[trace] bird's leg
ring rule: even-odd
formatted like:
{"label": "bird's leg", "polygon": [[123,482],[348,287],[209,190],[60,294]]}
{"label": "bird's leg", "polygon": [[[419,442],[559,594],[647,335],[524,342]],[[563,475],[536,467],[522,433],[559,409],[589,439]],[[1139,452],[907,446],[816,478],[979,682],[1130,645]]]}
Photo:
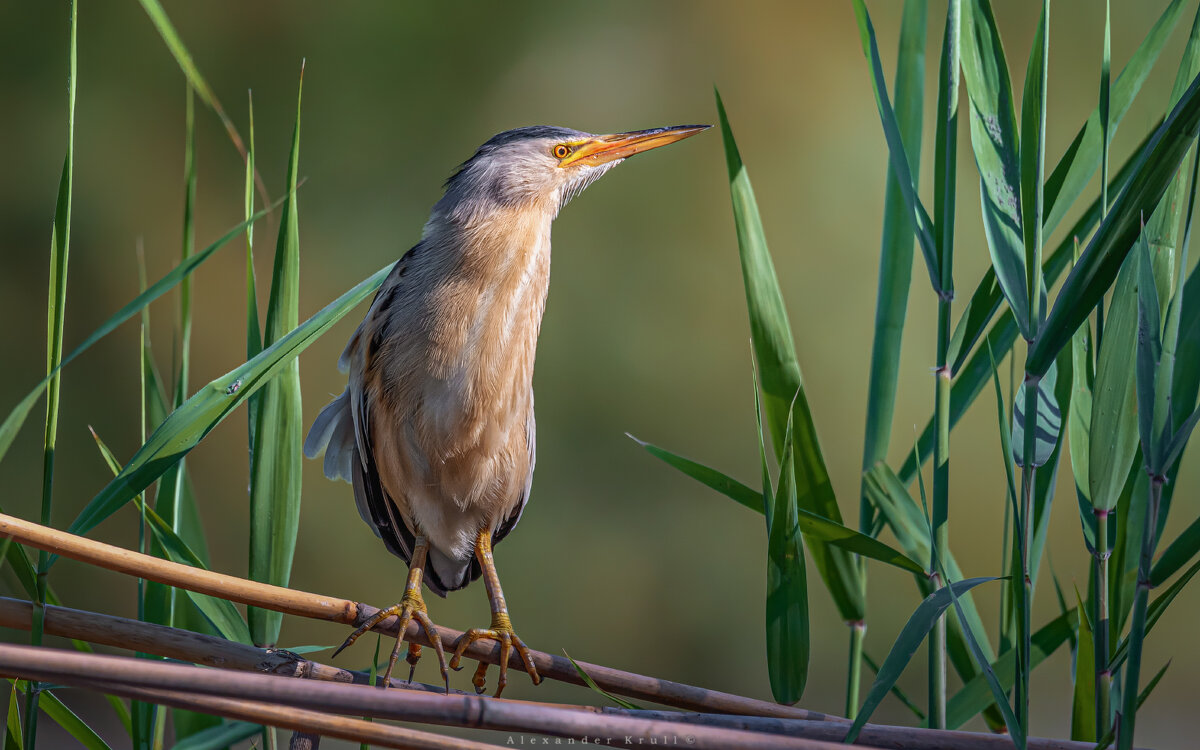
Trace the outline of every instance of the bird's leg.
{"label": "bird's leg", "polygon": [[[512,650],[515,647],[534,685],[540,684],[541,680],[528,649],[515,632],[508,614],[506,604],[493,558],[491,532],[485,528],[477,536],[475,554],[482,567],[484,580],[491,606],[492,616],[490,629],[473,628],[464,633],[458,641],[449,667],[458,671],[463,652],[476,640],[494,640],[500,644],[499,677],[495,696],[499,697],[507,683],[507,669]],[[485,691],[487,663],[481,661],[472,679],[476,692],[481,694]]]}
{"label": "bird's leg", "polygon": [[[424,536],[416,536],[407,584],[401,601],[391,607],[379,611],[347,638],[345,642],[334,652],[334,657],[388,617],[394,615],[398,617],[398,631],[396,644],[392,651],[387,669],[383,676],[382,685],[388,685],[392,671],[397,661],[409,623],[415,618],[426,633],[437,655],[440,671],[448,689],[448,675],[446,658],[439,633],[427,614],[427,609],[421,594],[422,578],[428,550],[428,539]],[[408,648],[407,661],[411,664],[409,682],[421,653],[421,646],[412,642]]]}

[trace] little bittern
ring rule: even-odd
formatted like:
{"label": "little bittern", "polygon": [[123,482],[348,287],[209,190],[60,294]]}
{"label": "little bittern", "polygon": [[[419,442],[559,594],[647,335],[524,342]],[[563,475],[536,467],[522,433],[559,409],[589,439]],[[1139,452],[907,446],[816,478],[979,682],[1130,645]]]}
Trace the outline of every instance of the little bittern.
{"label": "little bittern", "polygon": [[[564,128],[540,126],[515,129],[492,137],[450,177],[424,228],[421,240],[397,262],[338,362],[349,376],[347,389],[320,412],[305,442],[305,454],[312,459],[325,450],[324,474],[351,482],[359,512],[391,552],[409,563],[409,578],[401,601],[364,624],[348,638],[342,649],[390,615],[398,616],[400,632],[384,681],[397,661],[406,627],[415,618],[429,636],[445,680],[447,665],[442,643],[421,595],[422,582],[441,597],[483,576],[492,608],[490,628],[468,630],[458,642],[449,665],[456,670],[466,648],[475,640],[490,639],[502,644],[497,696],[505,688],[508,659],[515,647],[535,685],[540,680],[527,648],[512,628],[491,549],[515,528],[528,501],[535,460],[535,429],[532,378],[536,345],[548,289],[552,220],[569,200],[628,156],[687,138],[709,126],[682,126],[599,136]],[[472,680],[478,693],[484,689],[487,664],[481,663]],[[406,660],[415,666],[421,647],[411,643]]]}

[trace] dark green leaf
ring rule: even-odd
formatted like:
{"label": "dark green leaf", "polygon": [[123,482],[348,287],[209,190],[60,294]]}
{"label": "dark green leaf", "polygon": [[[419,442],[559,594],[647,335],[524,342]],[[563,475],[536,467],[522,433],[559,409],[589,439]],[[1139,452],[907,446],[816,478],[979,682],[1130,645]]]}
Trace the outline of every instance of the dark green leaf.
{"label": "dark green leaf", "polygon": [[792,425],[790,420],[786,427],[785,448],[768,536],[767,594],[765,611],[768,672],[773,698],[781,704],[793,704],[802,697],[807,679],[810,656],[810,630],[805,558],[802,537],[797,521],[798,510],[794,472]]}
{"label": "dark green leaf", "polygon": [[[283,587],[288,585],[296,546],[301,499],[303,421],[298,360],[292,357],[258,395],[254,446],[251,460],[249,577],[253,580]],[[288,195],[281,218],[263,341],[268,347],[281,340],[299,324],[299,244],[297,186],[300,134],[300,106],[303,78],[302,67],[287,176]],[[282,613],[251,606],[248,610],[249,627],[257,645],[270,646],[276,644],[282,621]]]}
{"label": "dark green leaf", "polygon": [[932,223],[916,192],[915,183],[896,114],[888,98],[885,81],[873,26],[863,0],[854,0],[854,8],[864,54],[870,66],[872,85],[888,148],[892,171],[905,206],[912,228],[922,249],[931,282],[935,290],[940,289],[940,273],[938,269],[937,246],[934,236]]}
{"label": "dark green leaf", "polygon": [[927,637],[935,622],[952,603],[949,588],[953,587],[954,592],[960,595],[983,583],[998,579],[992,578],[974,578],[956,582],[936,590],[919,605],[905,625],[884,662],[860,711],[845,738],[846,743],[853,743],[873,712],[898,679],[913,655]]}
{"label": "dark green leaf", "polygon": [[1156,208],[1188,151],[1200,125],[1200,78],[1188,87],[1171,113],[1155,133],[1147,152],[1140,159],[1129,184],[1119,197],[1089,243],[1079,262],[1069,275],[1051,309],[1044,328],[1029,353],[1025,371],[1036,376],[1044,374],[1050,364],[1114,281],[1128,252],[1140,232],[1141,218]]}
{"label": "dark green leaf", "polygon": [[[1054,393],[1057,383],[1057,368],[1052,366],[1038,384],[1037,393],[1037,412],[1035,420],[1035,445],[1032,465],[1036,467],[1043,466],[1050,458],[1059,441],[1062,421],[1061,412]],[[1011,434],[1013,457],[1017,467],[1023,466],[1021,445],[1024,446],[1025,424],[1026,420],[1024,412],[1027,383],[1023,382],[1018,389],[1013,406],[1013,422]]]}
{"label": "dark green leaf", "polygon": [[223,750],[262,731],[262,726],[254,724],[227,720],[219,725],[206,729],[175,744],[171,750]]}
{"label": "dark green leaf", "polygon": [[[867,402],[867,411],[862,469],[866,471],[878,461],[886,459],[895,407],[902,338],[911,278],[914,241],[908,207],[890,163],[886,173],[883,224],[874,329]],[[914,184],[918,184],[922,135],[922,106],[924,99],[925,42],[927,21],[927,0],[907,0],[904,7],[894,87],[896,102],[895,116]],[[869,504],[864,502],[860,511],[860,529],[868,530],[873,513]],[[939,116],[939,132],[946,129]],[[939,102],[944,94],[939,86]]]}
{"label": "dark green leaf", "polygon": [[[985,678],[981,675],[968,682],[948,701],[946,725],[948,729],[957,729],[993,702],[992,694]],[[1067,643],[1077,624],[1077,610],[1072,610],[1054,619],[1031,636],[1031,669],[1039,665],[1065,643]],[[1001,686],[1006,690],[1011,689],[1015,679],[1016,649],[1010,649],[1003,652],[992,664],[992,668]]]}
{"label": "dark green leaf", "polygon": [[989,0],[968,0],[963,8],[963,73],[971,105],[970,112],[971,140],[980,177],[980,188],[985,234],[998,282],[1021,330],[1027,339],[1031,339],[1035,329],[1030,320],[1030,307],[1026,289],[1026,278],[1021,213],[1021,168],[1017,124],[1010,78],[1004,52]]}
{"label": "dark green leaf", "polygon": [[1137,304],[1137,263],[1127,263],[1121,272],[1106,318],[1095,377],[1090,434],[1107,436],[1102,440],[1090,440],[1089,485],[1091,502],[1097,510],[1113,510],[1128,477],[1128,468],[1136,453],[1138,440],[1134,365],[1136,353]]}
{"label": "dark green leaf", "polygon": [[[717,103],[724,139],[733,208],[752,336],[765,414],[778,460],[782,460],[787,421],[794,422],[793,454],[797,499],[800,508],[839,523],[842,519],[822,453],[801,373],[786,312],[748,175],[739,153],[719,93]],[[809,540],[808,546],[818,570],[844,621],[862,620],[865,606],[857,566],[852,554],[816,540]]]}
{"label": "dark green leaf", "polygon": [[761,493],[716,470],[641,440],[627,433],[627,436],[636,442],[649,453],[694,479],[756,512],[765,513],[763,498]]}

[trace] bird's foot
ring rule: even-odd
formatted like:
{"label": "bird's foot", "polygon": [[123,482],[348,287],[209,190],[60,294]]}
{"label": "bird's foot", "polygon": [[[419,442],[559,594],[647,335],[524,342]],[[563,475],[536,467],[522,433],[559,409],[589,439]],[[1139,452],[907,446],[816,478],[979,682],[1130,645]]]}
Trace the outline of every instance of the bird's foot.
{"label": "bird's foot", "polygon": [[[409,623],[414,619],[421,625],[436,653],[440,671],[448,693],[448,671],[446,658],[439,632],[428,616],[426,606],[419,592],[406,591],[400,602],[377,613],[352,633],[340,647],[334,652],[333,657],[354,643],[360,636],[374,628],[390,616],[397,616],[397,639],[381,683],[386,686],[390,684],[390,677],[398,658]],[[421,645],[410,642],[406,659],[410,665],[409,680],[411,683],[416,664],[421,654]]]}
{"label": "bird's foot", "polygon": [[[533,662],[529,649],[519,638],[506,614],[494,614],[490,628],[473,628],[465,632],[458,641],[449,667],[456,670],[461,669],[460,663],[466,649],[474,642],[480,640],[492,640],[500,643],[499,675],[495,697],[499,697],[507,683],[507,669],[512,650],[516,649],[534,685],[540,684],[541,679]],[[472,680],[477,694],[485,693],[488,663],[480,661]]]}

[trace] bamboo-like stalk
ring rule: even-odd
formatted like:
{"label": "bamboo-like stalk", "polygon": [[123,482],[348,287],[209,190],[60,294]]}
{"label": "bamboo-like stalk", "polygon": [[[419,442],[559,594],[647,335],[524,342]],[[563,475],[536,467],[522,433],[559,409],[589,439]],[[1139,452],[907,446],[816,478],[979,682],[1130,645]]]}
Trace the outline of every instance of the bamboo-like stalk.
{"label": "bamboo-like stalk", "polygon": [[[587,736],[604,744],[675,744],[698,748],[798,748],[802,750],[832,750],[871,746],[901,750],[999,750],[1012,747],[1010,738],[994,734],[867,725],[856,745],[840,744],[847,731],[846,723],[702,714],[565,707],[468,695],[432,695],[414,691],[382,690],[364,685],[282,679],[268,675],[241,673],[120,657],[92,655],[54,649],[0,644],[0,673],[127,695],[130,690],[155,691],[137,698],[151,701],[160,690],[192,697],[212,697],[239,702],[247,701],[288,706],[287,711],[306,710],[457,727],[535,733],[566,738]],[[1031,737],[1028,745],[1033,750],[1090,750],[1093,744]],[[284,728],[317,729],[289,724]]]}
{"label": "bamboo-like stalk", "polygon": [[[368,684],[370,675],[316,662],[282,649],[264,649],[196,632],[99,613],[47,605],[45,616],[45,632],[49,634],[214,667],[336,682]],[[32,605],[27,601],[0,597],[0,627],[29,630]],[[392,679],[388,686],[442,694],[444,687]]]}
{"label": "bamboo-like stalk", "polygon": [[[858,744],[870,747],[913,750],[1013,750],[1012,738],[1002,734],[981,733],[952,730],[915,729],[906,727],[867,724],[856,740]],[[743,728],[766,733],[792,734],[815,739],[838,741],[846,735],[845,726],[837,723],[755,717],[734,717],[721,715],[621,709],[606,707],[598,710],[607,713],[618,713],[645,718],[657,718],[692,724],[705,724],[715,720],[722,726]],[[1028,750],[1094,750],[1096,743],[1032,737],[1027,740]]]}
{"label": "bamboo-like stalk", "polygon": [[1109,731],[1110,702],[1112,674],[1109,664],[1110,655],[1109,636],[1109,560],[1111,553],[1108,541],[1108,523],[1110,510],[1094,509],[1096,520],[1096,541],[1094,554],[1096,569],[1096,614],[1094,631],[1095,705],[1095,717],[1096,737],[1104,737]]}
{"label": "bamboo-like stalk", "polygon": [[[53,500],[53,484],[60,398],[62,352],[67,291],[73,186],[73,155],[75,108],[77,84],[77,5],[71,1],[69,28],[67,142],[55,209],[49,260],[49,276],[47,310],[46,372],[50,379],[46,389],[46,414],[44,431],[42,488],[40,517],[43,524],[51,524]],[[42,617],[47,599],[49,560],[45,554],[39,554],[36,571],[37,608],[34,613],[31,643],[38,646],[42,639]],[[26,694],[25,713],[26,718],[23,741],[25,747],[34,748],[36,744],[39,690],[34,684]]]}
{"label": "bamboo-like stalk", "polygon": [[[952,333],[951,305],[954,298],[953,269],[953,248],[955,208],[957,131],[961,10],[958,0],[951,0],[947,8],[943,54],[941,63],[936,144],[935,196],[936,238],[938,257],[937,314],[935,380],[935,432],[930,571],[938,571],[937,561],[949,560],[948,508],[949,504],[950,400],[952,369],[947,360]],[[947,691],[947,616],[943,615],[935,622],[929,645],[929,726],[945,729]],[[941,586],[951,581],[940,581]]]}
{"label": "bamboo-like stalk", "polygon": [[238,721],[245,721],[272,727],[297,731],[307,735],[313,734],[403,750],[486,750],[497,746],[485,743],[316,711],[258,701],[233,699],[185,692],[134,687],[101,679],[80,679],[78,686],[116,694],[140,701],[220,716]]}
{"label": "bamboo-like stalk", "polygon": [[[49,606],[46,612],[46,634],[70,638],[83,638],[98,644],[139,651],[206,666],[334,682],[369,684],[369,674],[325,665],[279,649],[266,650],[199,633],[92,612]],[[839,720],[818,721],[724,714],[625,709],[490,698],[486,700],[524,705],[545,706],[549,705],[592,713],[605,713],[662,721],[670,721],[839,741],[845,734],[845,723]],[[861,745],[910,750],[921,748],[1007,748],[1010,743],[1003,736],[952,731],[941,731],[867,724],[857,741]],[[0,597],[0,627],[29,629],[31,604],[25,601]],[[1031,737],[1028,746],[1034,750],[1084,750],[1085,744]],[[443,687],[393,679],[389,687],[443,694]],[[451,690],[456,695],[469,695],[463,691]]]}
{"label": "bamboo-like stalk", "polygon": [[281,704],[296,708],[440,725],[543,734],[565,738],[598,737],[615,740],[612,744],[667,744],[663,739],[693,748],[720,750],[787,748],[794,750],[838,750],[847,746],[838,743],[704,726],[682,726],[672,722],[590,713],[554,706],[522,704],[464,695],[432,695],[414,691],[384,690],[364,685],[284,679],[269,675],[233,672],[122,657],[93,655],[29,646],[0,645],[0,673],[70,685],[101,683]]}
{"label": "bamboo-like stalk", "polygon": [[[0,514],[0,539],[10,537],[20,543],[133,576],[137,576],[240,603],[276,610],[282,613],[341,623],[356,627],[371,618],[379,609],[362,603],[269,585],[174,563]],[[847,721],[840,717],[632,673],[586,662],[577,662],[600,687],[615,694],[691,710],[812,720]],[[541,676],[577,685],[584,684],[569,659],[531,650],[534,662]],[[500,645],[479,640],[467,648],[465,656],[494,665],[499,661]],[[413,622],[403,637],[424,646],[430,645],[422,629]],[[396,636],[396,618],[390,617],[375,627],[376,632]],[[439,625],[442,640],[452,644],[462,632]],[[524,671],[518,655],[513,654],[509,665]]]}
{"label": "bamboo-like stalk", "polygon": [[[1093,509],[1097,524],[1094,553],[1096,569],[1096,596],[1093,635],[1095,682],[1094,690],[1095,736],[1100,739],[1108,733],[1112,676],[1109,664],[1109,655],[1108,563],[1111,552],[1108,542],[1108,518],[1110,511],[1106,509]],[[1108,178],[1110,149],[1111,45],[1111,13],[1110,2],[1106,0],[1105,28],[1099,103],[1099,111],[1102,136],[1101,193],[1100,199],[1101,221],[1108,213]],[[1098,358],[1104,326],[1104,299],[1102,295],[1096,305],[1096,332],[1093,350]]]}
{"label": "bamboo-like stalk", "polygon": [[1157,538],[1157,528],[1163,487],[1167,478],[1161,474],[1151,474],[1149,484],[1148,506],[1143,530],[1135,594],[1130,628],[1127,664],[1122,689],[1122,710],[1117,723],[1117,750],[1130,750],[1133,746],[1143,646],[1146,626],[1149,591],[1151,587],[1150,575]]}

